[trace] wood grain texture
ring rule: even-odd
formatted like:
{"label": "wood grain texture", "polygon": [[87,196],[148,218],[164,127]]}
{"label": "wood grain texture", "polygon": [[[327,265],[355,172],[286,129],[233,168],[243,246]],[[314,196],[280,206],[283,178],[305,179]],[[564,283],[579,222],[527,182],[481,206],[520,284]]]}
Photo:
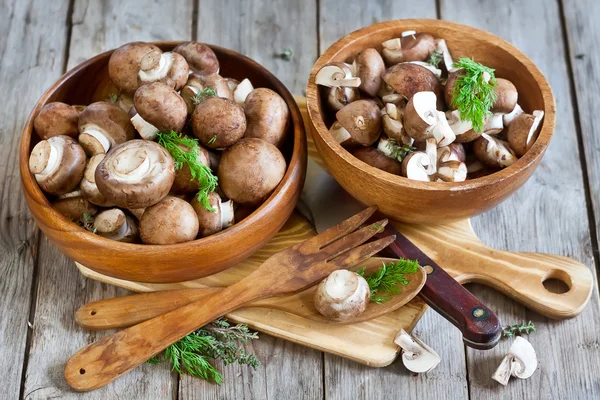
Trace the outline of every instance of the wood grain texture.
{"label": "wood grain texture", "polygon": [[[486,29],[506,39],[525,52],[548,77],[557,100],[557,120],[556,129],[546,155],[533,177],[511,198],[487,214],[473,220],[475,230],[483,241],[498,248],[516,251],[541,251],[570,256],[589,266],[593,264],[582,176],[580,167],[576,133],[565,50],[558,6],[556,2],[534,1],[510,1],[499,3],[442,0],[441,5],[442,17]],[[589,374],[600,354],[597,344],[597,327],[599,323],[598,292],[595,288],[590,304],[577,319],[562,322],[550,321],[502,296],[475,286],[473,292],[484,301],[495,306],[505,324],[531,319],[536,325],[538,332],[528,337],[539,355],[539,369],[530,379],[513,381],[506,387],[502,387],[489,378],[510,346],[511,340],[503,341],[494,351],[482,352],[467,350],[471,398],[574,398],[598,398],[600,389],[597,379]],[[564,154],[569,154],[573,157],[569,159]]]}
{"label": "wood grain texture", "polygon": [[67,27],[63,22],[67,17],[68,1],[60,0],[50,3],[42,1],[5,0],[0,3],[0,89],[5,97],[0,113],[0,199],[0,356],[3,372],[0,377],[3,399],[18,399],[21,388],[27,353],[27,341],[31,331],[28,326],[33,290],[36,257],[38,253],[39,233],[23,201],[18,172],[18,132],[22,129],[28,112],[33,106],[41,91],[51,83],[62,72],[66,45]]}

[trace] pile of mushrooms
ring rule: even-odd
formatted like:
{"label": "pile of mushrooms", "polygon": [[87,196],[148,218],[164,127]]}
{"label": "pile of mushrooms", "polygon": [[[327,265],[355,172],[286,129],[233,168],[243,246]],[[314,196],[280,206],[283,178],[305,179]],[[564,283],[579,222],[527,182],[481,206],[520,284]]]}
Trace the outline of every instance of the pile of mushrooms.
{"label": "pile of mushrooms", "polygon": [[[134,42],[123,45],[111,55],[108,66],[109,77],[118,90],[106,100],[78,107],[55,101],[43,106],[34,120],[34,129],[41,140],[34,146],[29,159],[30,171],[57,211],[103,237],[124,242],[152,244],[174,244],[212,235],[229,227],[248,215],[270,196],[282,180],[288,165],[279,148],[285,140],[289,125],[289,109],[281,96],[268,88],[255,88],[247,78],[241,82],[219,75],[219,62],[213,51],[201,42],[185,42],[167,53],[150,43]],[[164,133],[187,139],[188,147],[176,142],[177,155],[159,140]],[[204,192],[202,178],[198,176],[198,168],[219,184]]]}
{"label": "pile of mushrooms", "polygon": [[[537,131],[544,114],[540,109],[526,114],[518,103],[517,88],[507,79],[497,78],[495,87],[496,99],[490,109],[482,132],[475,131],[470,120],[462,120],[459,111],[453,108],[453,93],[456,81],[464,70],[453,67],[454,63],[445,41],[429,34],[406,31],[398,38],[392,38],[382,43],[382,51],[370,47],[359,52],[350,63],[333,62],[322,67],[316,75],[315,82],[322,87],[323,100],[330,112],[335,113],[335,121],[329,130],[332,137],[361,161],[389,173],[420,181],[447,182],[459,182],[489,174],[511,165],[531,148],[537,137]],[[492,76],[484,78],[488,83]]]}

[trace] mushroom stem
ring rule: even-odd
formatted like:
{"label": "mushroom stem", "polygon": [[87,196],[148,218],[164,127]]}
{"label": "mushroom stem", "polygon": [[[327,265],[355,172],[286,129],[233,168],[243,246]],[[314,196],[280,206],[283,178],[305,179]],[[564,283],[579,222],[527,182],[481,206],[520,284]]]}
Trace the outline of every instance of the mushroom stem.
{"label": "mushroom stem", "polygon": [[444,65],[449,73],[455,70],[453,67],[453,63],[454,63],[448,48],[445,40],[443,39],[438,39],[436,42],[436,50],[442,54],[443,58]]}
{"label": "mushroom stem", "polygon": [[508,353],[504,358],[498,368],[491,377],[502,385],[507,384],[512,375],[521,379],[526,379],[533,375],[538,365],[537,357],[533,346],[525,339],[523,337],[517,336],[510,348]]}
{"label": "mushroom stem", "polygon": [[166,76],[173,64],[173,56],[171,52],[161,53],[157,51],[152,51],[144,56],[140,62],[140,67],[139,76],[143,82],[152,82],[160,80]]}
{"label": "mushroom stem", "polygon": [[143,139],[148,140],[153,140],[157,137],[159,132],[160,132],[158,128],[144,120],[137,112],[131,119],[133,125]]}
{"label": "mushroom stem", "polygon": [[508,127],[512,122],[515,118],[524,113],[524,111],[519,104],[516,104],[514,108],[510,113],[506,114],[504,114],[503,118],[503,122],[506,127]]}
{"label": "mushroom stem", "polygon": [[233,98],[236,103],[243,106],[247,97],[254,89],[253,85],[248,79],[244,79],[237,85],[233,91]]}
{"label": "mushroom stem", "polygon": [[56,146],[53,141],[48,141],[44,140],[35,146],[31,154],[29,163],[31,172],[35,175],[37,181],[45,179],[49,175],[53,173],[60,165],[59,161],[62,156],[62,147]]}
{"label": "mushroom stem", "polygon": [[79,142],[86,151],[87,154],[94,154],[94,152],[89,150],[100,147],[104,149],[104,153],[108,152],[111,147],[111,142],[98,126],[91,125],[87,125],[84,131],[80,134],[79,138]]}
{"label": "mushroom stem", "polygon": [[223,229],[227,228],[233,225],[235,220],[234,215],[234,206],[233,201],[229,200],[221,203],[221,224]]}
{"label": "mushroom stem", "polygon": [[484,127],[484,133],[490,135],[494,135],[500,133],[504,128],[503,118],[504,114],[498,113],[494,113],[491,118],[488,118]]}
{"label": "mushroom stem", "polygon": [[329,131],[335,140],[340,144],[352,138],[350,134],[340,123],[336,121],[331,127]]}
{"label": "mushroom stem", "polygon": [[429,138],[425,140],[426,146],[425,152],[429,159],[429,164],[426,168],[427,175],[432,175],[436,173],[437,169],[437,142],[435,138]]}

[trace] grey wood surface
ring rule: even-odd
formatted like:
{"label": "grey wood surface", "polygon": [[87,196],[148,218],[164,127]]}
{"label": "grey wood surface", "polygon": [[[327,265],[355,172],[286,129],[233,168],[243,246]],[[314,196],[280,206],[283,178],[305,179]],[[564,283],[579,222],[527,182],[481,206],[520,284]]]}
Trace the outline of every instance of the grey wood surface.
{"label": "grey wood surface", "polygon": [[[385,369],[371,369],[353,362],[267,336],[246,346],[263,362],[257,371],[244,367],[218,365],[226,381],[221,387],[170,372],[167,366],[143,366],[105,388],[83,395],[69,391],[61,375],[65,360],[78,349],[103,335],[82,330],[73,321],[73,312],[86,302],[125,294],[123,290],[82,278],[69,260],[37,232],[20,194],[17,150],[19,134],[28,113],[40,94],[65,70],[94,55],[133,40],[196,39],[235,49],[252,57],[275,73],[294,93],[302,94],[312,63],[331,43],[354,29],[388,19],[420,17],[449,19],[485,29],[510,41],[530,56],[547,76],[557,99],[557,126],[549,149],[537,172],[521,190],[499,207],[473,220],[476,231],[486,243],[502,249],[549,252],[571,256],[594,268],[598,263],[598,244],[600,176],[600,133],[594,122],[594,100],[599,88],[600,39],[596,20],[600,17],[600,7],[594,0],[534,1],[408,0],[347,1],[317,0],[309,1],[281,0],[240,1],[232,0],[163,1],[121,0],[0,1],[0,87],[6,99],[0,113],[0,176],[4,178],[0,190],[0,360],[5,369],[0,376],[1,398],[180,399],[390,399],[399,397],[424,399],[503,398],[536,399],[600,399],[600,379],[594,371],[600,356],[597,334],[600,321],[597,288],[590,304],[579,318],[563,322],[549,321],[485,287],[474,285],[469,288],[497,312],[506,323],[531,318],[539,330],[529,337],[540,357],[540,368],[529,381],[513,381],[504,389],[489,378],[510,343],[505,342],[488,352],[465,349],[455,328],[432,311],[427,312],[414,331],[442,355],[442,363],[432,372],[414,378],[397,362]],[[273,56],[289,47],[296,55],[291,62]]]}

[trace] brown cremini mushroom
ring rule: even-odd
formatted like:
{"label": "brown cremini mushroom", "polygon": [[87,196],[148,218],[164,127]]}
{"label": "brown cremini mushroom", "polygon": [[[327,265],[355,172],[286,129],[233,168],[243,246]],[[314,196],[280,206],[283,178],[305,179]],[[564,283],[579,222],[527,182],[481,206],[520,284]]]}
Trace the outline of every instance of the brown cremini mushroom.
{"label": "brown cremini mushroom", "polygon": [[372,147],[361,147],[352,152],[355,157],[360,160],[371,166],[395,175],[401,175],[402,167],[400,163],[395,159],[389,157],[384,154],[376,149]]}
{"label": "brown cremini mushroom", "polygon": [[366,93],[369,97],[375,97],[381,86],[382,80],[382,76],[385,71],[385,65],[381,56],[377,50],[373,48],[368,48],[358,53],[355,58],[353,64],[354,73],[360,80],[360,84],[359,89]]}
{"label": "brown cremini mushroom", "polygon": [[352,66],[339,62],[333,62],[328,64],[327,64],[320,69],[315,76],[315,84],[326,87],[359,87],[361,84],[361,79],[352,75]]}
{"label": "brown cremini mushroom", "polygon": [[466,180],[467,176],[467,167],[465,163],[457,160],[450,160],[448,161],[440,162],[437,167],[436,177],[440,180],[446,182],[461,182]]}
{"label": "brown cremini mushroom", "polygon": [[59,195],[52,204],[53,208],[61,214],[73,221],[79,221],[86,213],[89,217],[95,215],[97,211],[97,207],[86,199],[79,190]]}
{"label": "brown cremini mushroom", "polygon": [[208,193],[208,199],[210,204],[214,211],[209,211],[199,202],[197,196],[192,200],[191,204],[197,215],[199,223],[199,236],[204,237],[209,236],[233,225],[234,223],[234,211],[233,202],[230,200],[222,202],[220,197],[216,192]]}
{"label": "brown cremini mushroom", "polygon": [[513,151],[508,143],[497,138],[483,133],[473,144],[473,151],[478,160],[487,166],[501,168],[512,165],[517,159]]}
{"label": "brown cremini mushroom", "polygon": [[337,142],[344,146],[354,146],[356,145],[369,146],[376,142],[381,132],[381,111],[375,102],[368,100],[358,100],[349,104],[336,113],[337,122],[333,124],[329,131]]}
{"label": "brown cremini mushroom", "polygon": [[425,67],[412,63],[401,63],[388,68],[382,76],[385,83],[392,87],[394,91],[401,95],[408,100],[416,93],[420,92],[429,91],[433,92],[436,96],[437,102],[437,109],[445,109],[442,90],[442,86],[435,74]]}
{"label": "brown cremini mushroom", "polygon": [[[184,163],[177,171],[176,169],[175,179],[171,188],[172,193],[180,194],[198,192],[200,184],[198,180],[193,178],[188,164]],[[198,145],[199,151],[197,157],[197,162],[210,168],[211,167],[209,155],[208,151],[200,145]],[[189,153],[190,149],[182,145],[178,146],[183,150]]]}
{"label": "brown cremini mushroom", "polygon": [[181,95],[187,105],[189,114],[193,113],[198,101],[196,97],[200,92],[206,89],[213,89],[217,97],[222,97],[233,101],[233,95],[226,79],[217,74],[203,75],[198,75],[194,73],[189,76],[189,79],[181,91]]}
{"label": "brown cremini mushroom", "polygon": [[500,78],[496,78],[496,84],[494,88],[497,97],[491,109],[492,112],[497,113],[509,113],[514,109],[517,104],[518,98],[518,93],[516,88],[513,83],[506,79]]}
{"label": "brown cremini mushroom", "polygon": [[505,127],[511,126],[510,125],[515,118],[524,113],[524,112],[520,105],[516,104],[513,110],[509,113],[503,115],[503,122]]}
{"label": "brown cremini mushroom", "polygon": [[483,132],[478,132],[473,129],[472,122],[468,120],[463,120],[460,118],[460,114],[458,110],[453,110],[451,111],[447,111],[445,115],[446,115],[449,125],[455,135],[455,142],[460,143],[466,143],[471,142],[475,140],[480,137]]}
{"label": "brown cremini mushroom", "polygon": [[134,218],[126,214],[121,210],[117,208],[112,208],[114,209],[105,210],[97,214],[94,219],[93,225],[96,234],[97,234],[108,239],[128,243],[132,243],[136,242],[139,234],[137,224]]}
{"label": "brown cremini mushroom", "polygon": [[416,151],[410,153],[403,159],[402,166],[402,175],[409,179],[420,181],[424,181],[428,182],[431,181],[432,175],[429,174],[428,171],[431,167],[430,158],[425,152]]}
{"label": "brown cremini mushroom", "polygon": [[34,120],[34,128],[38,136],[43,140],[56,136],[62,135],[76,138],[79,133],[78,128],[78,121],[80,113],[76,108],[67,104],[60,102],[51,102],[42,107]]}
{"label": "brown cremini mushroom", "polygon": [[348,87],[324,87],[328,105],[333,111],[338,111],[348,104],[361,98],[359,92],[358,88]]}
{"label": "brown cremini mushroom", "polygon": [[515,118],[509,126],[507,134],[507,139],[510,146],[519,157],[523,156],[526,152],[534,143],[538,133],[538,128],[544,116],[544,112],[540,110],[536,110],[531,114],[526,114],[524,113]]}
{"label": "brown cremini mushroom", "polygon": [[243,79],[232,91],[233,99],[238,105],[243,106],[247,97],[254,89],[253,84],[247,79]]}
{"label": "brown cremini mushroom", "polygon": [[95,102],[86,107],[81,114],[79,120],[79,133],[78,141],[85,151],[90,156],[107,152],[113,147],[126,141],[131,140],[135,137],[135,133],[134,128],[129,119],[128,113],[124,111],[118,106],[114,104],[106,102]]}
{"label": "brown cremini mushroom", "polygon": [[219,72],[219,62],[215,54],[210,47],[203,43],[193,41],[189,41],[181,44],[174,48],[173,52],[181,54],[186,60],[191,71],[201,75],[207,75]]}
{"label": "brown cremini mushroom", "polygon": [[279,94],[270,89],[264,88],[257,88],[250,93],[246,99],[244,105],[244,111],[246,116],[247,124],[244,137],[262,139],[278,147],[282,145],[285,138],[289,122],[290,113],[287,104]]}
{"label": "brown cremini mushroom", "polygon": [[156,82],[160,82],[178,91],[187,83],[189,72],[189,67],[184,57],[176,52],[161,52],[159,49],[148,53],[143,56],[140,62],[140,69],[138,73],[138,82],[139,86],[149,83]]}
{"label": "brown cremini mushroom", "polygon": [[139,229],[141,239],[143,243],[148,244],[164,245],[180,243],[194,240],[198,234],[199,226],[198,219],[193,207],[187,201],[171,196],[167,196],[159,202],[150,207],[146,208],[140,220]]}
{"label": "brown cremini mushroom", "polygon": [[430,54],[435,50],[436,46],[435,39],[429,33],[417,33],[414,31],[404,31],[401,38],[391,39],[383,43],[382,55],[385,61],[389,65],[397,64],[401,62],[418,61],[423,61],[427,60]]}
{"label": "brown cremini mushroom", "polygon": [[91,157],[88,162],[84,172],[83,178],[80,183],[80,189],[82,194],[87,200],[96,205],[103,207],[110,207],[114,205],[106,199],[98,189],[95,179],[95,172],[97,167],[104,158],[106,154],[102,153],[103,154],[98,154]]}
{"label": "brown cremini mushroom", "polygon": [[136,42],[132,42],[124,45],[115,50],[109,59],[108,68],[109,77],[118,89],[125,93],[132,95],[136,91],[139,86],[138,79],[138,74],[141,60],[147,54],[153,51],[161,52],[158,47],[150,43]]}
{"label": "brown cremini mushroom", "polygon": [[204,146],[213,149],[227,148],[235,143],[244,136],[247,124],[244,109],[233,101],[224,98],[214,97],[210,97],[203,100],[195,109],[192,115],[192,126],[194,134]]}

